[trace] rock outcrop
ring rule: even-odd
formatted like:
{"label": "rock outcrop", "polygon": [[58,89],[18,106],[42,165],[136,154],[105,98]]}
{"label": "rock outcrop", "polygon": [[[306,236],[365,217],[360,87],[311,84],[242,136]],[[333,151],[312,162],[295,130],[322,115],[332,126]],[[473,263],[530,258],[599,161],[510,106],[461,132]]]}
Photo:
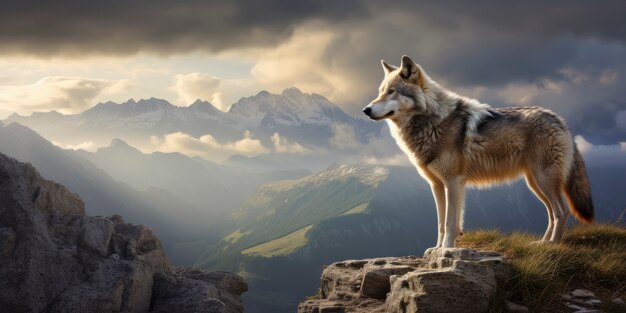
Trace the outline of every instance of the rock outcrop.
{"label": "rock outcrop", "polygon": [[384,258],[345,261],[334,263],[323,270],[320,289],[317,299],[307,300],[298,306],[298,313],[373,312],[416,312],[425,313],[487,312],[499,288],[502,288],[512,272],[511,266],[497,253],[482,252],[466,249],[437,249],[428,252],[423,258],[412,257]]}
{"label": "rock outcrop", "polygon": [[0,154],[0,312],[226,312],[230,313],[244,312],[239,296],[248,289],[242,278],[227,272],[206,272],[193,268],[176,268],[169,262],[159,241],[146,226],[126,224],[120,216],[104,217],[85,216],[84,205],[80,198],[59,184],[43,179],[33,167]]}
{"label": "rock outcrop", "polygon": [[[570,312],[579,313],[601,313],[606,312],[601,309],[603,306],[603,302],[599,299],[596,296],[593,292],[585,289],[576,289],[568,293],[562,295],[563,302],[564,306],[568,308]],[[614,298],[609,305],[605,307],[609,309],[609,312],[626,312],[626,304],[621,298]]]}

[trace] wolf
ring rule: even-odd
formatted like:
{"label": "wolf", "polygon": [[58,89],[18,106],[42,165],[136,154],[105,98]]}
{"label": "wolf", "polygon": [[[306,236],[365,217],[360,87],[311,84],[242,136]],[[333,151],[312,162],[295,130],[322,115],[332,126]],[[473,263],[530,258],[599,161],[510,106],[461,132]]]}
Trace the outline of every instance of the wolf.
{"label": "wolf", "polygon": [[565,207],[562,195],[567,199],[569,211],[581,221],[587,223],[593,222],[594,212],[590,186],[583,160],[563,119],[547,109],[536,107],[493,108],[475,99],[464,97],[446,89],[433,80],[420,66],[404,54],[399,68],[380,60],[384,71],[384,78],[378,90],[378,96],[362,110],[372,120],[386,120],[393,138],[430,186],[435,200],[438,220],[438,234],[436,248],[452,248],[463,229],[464,191],[467,186],[483,187],[524,177],[529,188],[546,207],[548,216],[548,227],[539,243],[561,241],[569,212]]}

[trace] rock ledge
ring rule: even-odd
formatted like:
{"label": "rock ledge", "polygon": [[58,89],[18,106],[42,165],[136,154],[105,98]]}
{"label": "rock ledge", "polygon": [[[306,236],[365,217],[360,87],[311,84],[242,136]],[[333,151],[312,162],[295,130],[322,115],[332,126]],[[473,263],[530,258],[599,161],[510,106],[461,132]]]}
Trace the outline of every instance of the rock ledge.
{"label": "rock ledge", "polygon": [[423,259],[414,256],[391,258],[382,258],[359,260],[352,260],[334,263],[324,269],[322,274],[320,291],[316,299],[308,300],[298,306],[298,313],[373,312],[427,312],[431,313],[440,312],[452,313],[459,312],[487,312],[498,289],[503,287],[512,272],[511,266],[501,255],[491,252],[479,252],[468,249],[454,248],[456,249],[436,249],[427,252]]}

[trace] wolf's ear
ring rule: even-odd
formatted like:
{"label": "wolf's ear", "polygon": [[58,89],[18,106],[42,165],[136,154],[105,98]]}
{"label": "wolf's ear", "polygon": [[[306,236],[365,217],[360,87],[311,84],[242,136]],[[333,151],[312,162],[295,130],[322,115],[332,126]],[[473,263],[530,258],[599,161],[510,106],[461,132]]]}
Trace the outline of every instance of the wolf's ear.
{"label": "wolf's ear", "polygon": [[407,55],[403,55],[401,59],[401,70],[400,74],[402,78],[407,79],[416,74],[419,74],[419,68],[417,64],[409,57]]}
{"label": "wolf's ear", "polygon": [[387,63],[383,60],[381,60],[381,64],[385,73],[386,74],[397,69],[398,68],[394,66]]}
{"label": "wolf's ear", "polygon": [[417,83],[423,90],[426,86],[424,76],[420,66],[415,63],[409,56],[403,55],[401,59],[401,68],[400,75],[403,79]]}

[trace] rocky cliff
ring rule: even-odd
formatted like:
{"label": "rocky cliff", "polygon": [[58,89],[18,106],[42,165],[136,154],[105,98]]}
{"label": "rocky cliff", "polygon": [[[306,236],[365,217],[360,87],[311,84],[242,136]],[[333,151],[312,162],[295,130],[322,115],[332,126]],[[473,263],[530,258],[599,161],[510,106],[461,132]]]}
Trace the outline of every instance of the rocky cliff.
{"label": "rocky cliff", "polygon": [[230,313],[244,312],[239,296],[248,289],[241,277],[225,272],[206,272],[193,268],[176,268],[168,260],[160,242],[146,226],[126,224],[120,216],[104,217],[85,216],[84,205],[80,198],[59,184],[43,179],[33,167],[0,154],[0,312],[226,312]]}
{"label": "rocky cliff", "polygon": [[[299,313],[381,312],[425,313],[488,312],[497,292],[502,288],[511,273],[511,267],[498,253],[482,252],[460,249],[438,249],[426,254],[424,258],[410,257],[381,258],[338,262],[326,267],[322,273],[320,290],[317,296],[300,304],[298,308]],[[514,303],[510,303],[511,311],[515,310]],[[525,308],[521,307],[519,312],[524,312]]]}

